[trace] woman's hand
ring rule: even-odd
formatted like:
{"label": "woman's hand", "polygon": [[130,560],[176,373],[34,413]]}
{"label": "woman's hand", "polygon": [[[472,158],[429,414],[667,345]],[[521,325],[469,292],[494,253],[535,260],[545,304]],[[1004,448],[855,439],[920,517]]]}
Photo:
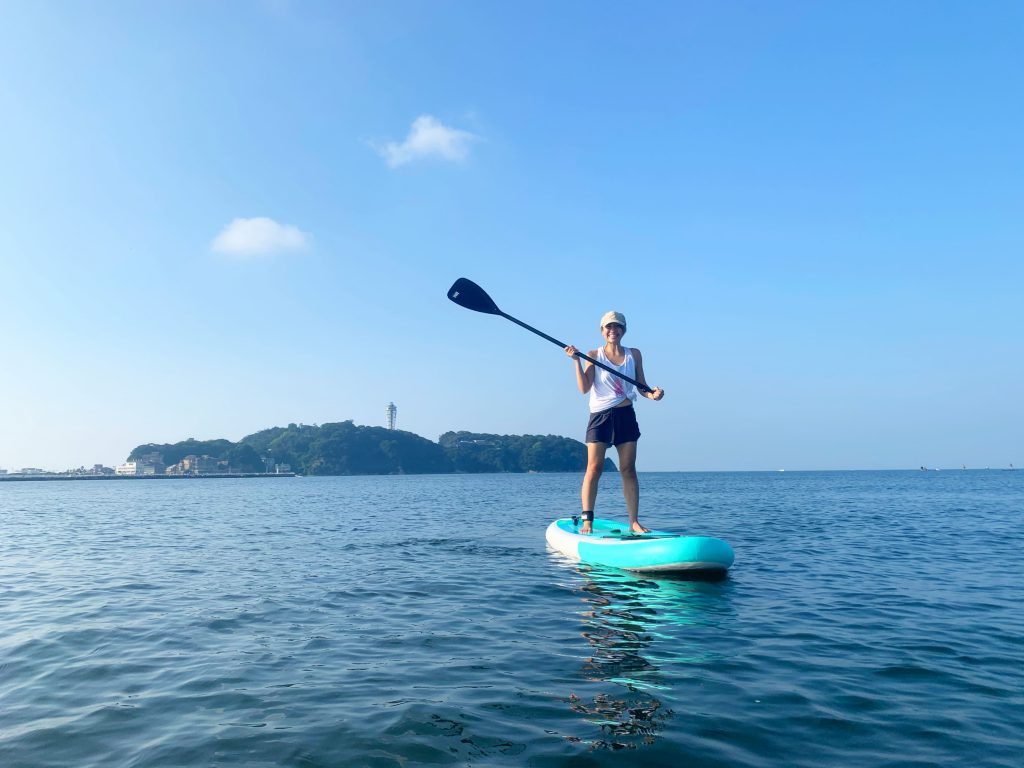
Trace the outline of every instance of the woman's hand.
{"label": "woman's hand", "polygon": [[570,346],[565,347],[565,354],[575,359],[578,359],[579,352],[577,348],[572,345],[568,345]]}
{"label": "woman's hand", "polygon": [[664,396],[664,391],[660,387],[656,387],[648,394],[648,398],[656,401],[661,400]]}

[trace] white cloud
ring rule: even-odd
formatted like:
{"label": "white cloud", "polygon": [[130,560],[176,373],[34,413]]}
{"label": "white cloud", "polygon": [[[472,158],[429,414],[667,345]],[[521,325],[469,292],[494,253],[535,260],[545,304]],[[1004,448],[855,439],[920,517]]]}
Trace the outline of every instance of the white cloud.
{"label": "white cloud", "polygon": [[434,157],[449,161],[460,162],[467,158],[470,143],[479,137],[467,131],[447,127],[431,115],[422,115],[414,120],[404,141],[400,143],[390,142],[376,149],[391,167],[395,168],[421,158]]}
{"label": "white cloud", "polygon": [[211,249],[215,252],[243,258],[305,248],[309,240],[308,235],[292,225],[282,225],[267,217],[255,217],[253,218],[236,218],[222,230],[211,243]]}

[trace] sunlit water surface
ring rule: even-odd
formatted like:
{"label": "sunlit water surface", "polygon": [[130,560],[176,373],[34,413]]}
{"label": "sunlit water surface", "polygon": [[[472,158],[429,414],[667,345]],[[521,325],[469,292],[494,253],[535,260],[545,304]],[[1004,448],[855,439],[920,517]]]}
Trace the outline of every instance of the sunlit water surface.
{"label": "sunlit water surface", "polygon": [[[1021,766],[1024,759],[1024,472],[926,472],[642,474],[644,521],[653,526],[723,537],[738,555],[728,579],[710,582],[636,576],[572,564],[547,550],[543,531],[550,519],[576,511],[578,475],[515,475],[13,483],[0,484],[0,766],[407,766],[411,765],[936,766]],[[599,514],[623,517],[617,477],[605,476]]]}

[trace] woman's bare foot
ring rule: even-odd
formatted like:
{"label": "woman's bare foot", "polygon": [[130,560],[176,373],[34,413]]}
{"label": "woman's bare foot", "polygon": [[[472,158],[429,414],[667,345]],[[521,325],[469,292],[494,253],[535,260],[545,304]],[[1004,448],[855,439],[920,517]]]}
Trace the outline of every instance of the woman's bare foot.
{"label": "woman's bare foot", "polygon": [[636,521],[631,524],[631,531],[634,533],[639,533],[641,534],[650,532],[650,530],[641,524],[637,521]]}
{"label": "woman's bare foot", "polygon": [[581,534],[588,534],[592,533],[592,525],[590,521],[585,521],[581,524],[580,531]]}

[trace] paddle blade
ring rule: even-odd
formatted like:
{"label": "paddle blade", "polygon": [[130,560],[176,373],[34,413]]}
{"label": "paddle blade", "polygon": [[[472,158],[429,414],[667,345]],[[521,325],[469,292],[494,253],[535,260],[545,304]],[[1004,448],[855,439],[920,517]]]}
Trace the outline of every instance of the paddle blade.
{"label": "paddle blade", "polygon": [[466,278],[458,278],[447,293],[448,298],[461,306],[474,311],[497,315],[503,314],[495,303],[481,287]]}

